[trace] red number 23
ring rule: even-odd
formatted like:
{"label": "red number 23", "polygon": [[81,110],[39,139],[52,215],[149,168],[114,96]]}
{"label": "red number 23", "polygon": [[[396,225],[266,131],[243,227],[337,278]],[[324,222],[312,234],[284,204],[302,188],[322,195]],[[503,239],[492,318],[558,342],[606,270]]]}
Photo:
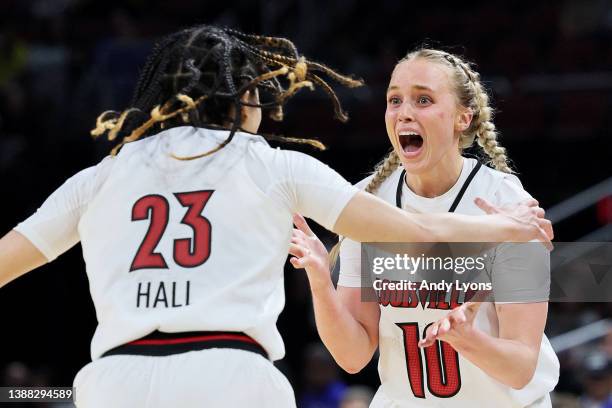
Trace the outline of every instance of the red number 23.
{"label": "red number 23", "polygon": [[[212,224],[201,213],[215,190],[204,190],[191,192],[174,193],[175,197],[183,207],[187,207],[187,211],[182,219],[181,223],[190,227],[193,231],[193,238],[174,239],[173,250],[173,258],[175,263],[183,267],[190,268],[202,265],[210,256]],[[169,269],[163,255],[155,250],[161,239],[168,224],[170,208],[168,200],[162,195],[153,194],[144,196],[137,200],[132,209],[132,221],[150,220],[149,228],[131,264],[130,272],[141,269]]]}

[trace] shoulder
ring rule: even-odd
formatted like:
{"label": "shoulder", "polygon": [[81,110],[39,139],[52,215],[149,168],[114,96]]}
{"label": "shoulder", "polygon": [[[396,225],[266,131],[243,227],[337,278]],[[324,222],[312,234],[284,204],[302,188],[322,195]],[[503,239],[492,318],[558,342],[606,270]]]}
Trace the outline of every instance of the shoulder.
{"label": "shoulder", "polygon": [[103,183],[110,173],[116,161],[116,156],[107,156],[97,164],[79,171],[66,181],[74,184],[83,185],[87,184],[93,187],[98,184]]}
{"label": "shoulder", "polygon": [[281,183],[287,183],[291,186],[304,185],[334,186],[338,183],[351,185],[344,178],[333,169],[316,158],[302,152],[277,148],[272,148],[266,144],[255,144],[249,148],[245,164],[250,178],[260,185],[265,185]]}
{"label": "shoulder", "polygon": [[524,189],[520,180],[516,175],[502,172],[483,165],[480,171],[478,183],[481,191],[485,192],[487,197],[492,200],[498,205],[502,205],[522,201],[533,197]]}
{"label": "shoulder", "polygon": [[370,183],[374,176],[374,174],[370,174],[370,175],[356,183],[355,186],[361,190],[364,190],[369,183]]}
{"label": "shoulder", "polygon": [[116,156],[111,156],[109,155],[96,165],[82,170],[67,181],[67,184],[71,185],[71,189],[80,196],[83,203],[87,203],[98,193],[109,177],[117,161]]}
{"label": "shoulder", "polygon": [[248,147],[248,154],[250,159],[271,170],[282,171],[297,171],[325,165],[317,159],[307,154],[293,150],[270,147],[265,141],[262,143],[250,143]]}
{"label": "shoulder", "polygon": [[[403,167],[401,165],[396,169],[385,179],[381,183],[379,187],[375,193],[375,195],[380,196],[384,192],[391,191],[395,194],[400,177],[403,171]],[[373,179],[375,174],[374,172],[354,185],[361,190],[364,190],[370,183]]]}

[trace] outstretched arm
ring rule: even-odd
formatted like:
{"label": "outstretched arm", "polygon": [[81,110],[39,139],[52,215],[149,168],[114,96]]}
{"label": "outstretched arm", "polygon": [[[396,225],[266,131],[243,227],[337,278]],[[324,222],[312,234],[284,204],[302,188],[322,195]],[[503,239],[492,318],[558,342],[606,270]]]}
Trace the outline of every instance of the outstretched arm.
{"label": "outstretched arm", "polygon": [[91,196],[97,172],[101,170],[108,174],[114,161],[111,157],[101,162],[98,166],[90,167],[81,171],[69,179],[51,194],[34,214],[17,226],[0,240],[0,287],[30,271],[53,260],[79,242],[78,224],[82,213]]}
{"label": "outstretched arm", "polygon": [[551,222],[543,218],[544,213],[535,199],[507,208],[498,208],[482,199],[476,199],[476,205],[491,215],[473,216],[457,214],[413,214],[403,211],[368,193],[358,192],[348,203],[340,214],[333,228],[334,232],[360,242],[503,242],[507,241],[520,242],[527,242],[534,239],[544,242],[548,247],[553,236]]}
{"label": "outstretched arm", "polygon": [[0,239],[0,287],[2,287],[11,281],[28,272],[42,265],[47,263],[47,259],[31,242],[17,231],[13,230]]}

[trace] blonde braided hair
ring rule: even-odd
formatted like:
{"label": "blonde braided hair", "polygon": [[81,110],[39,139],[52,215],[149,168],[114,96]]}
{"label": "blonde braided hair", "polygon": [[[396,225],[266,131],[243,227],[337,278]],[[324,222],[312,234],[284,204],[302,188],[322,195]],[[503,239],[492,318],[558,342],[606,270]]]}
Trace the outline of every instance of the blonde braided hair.
{"label": "blonde braided hair", "polygon": [[452,80],[457,98],[460,104],[465,107],[471,109],[473,116],[469,127],[460,135],[459,146],[462,150],[471,146],[476,138],[478,144],[489,158],[488,163],[498,170],[507,173],[513,173],[509,163],[505,148],[501,146],[497,140],[497,133],[496,128],[492,120],[493,116],[493,110],[489,104],[489,97],[480,79],[480,74],[472,69],[472,64],[451,53],[434,49],[421,48],[406,55],[399,63],[419,58],[444,65],[452,71]]}
{"label": "blonde braided hair", "polygon": [[475,101],[478,106],[479,117],[476,122],[478,126],[475,130],[477,137],[477,143],[489,157],[491,163],[496,169],[506,173],[514,173],[508,162],[505,148],[500,145],[497,140],[497,135],[496,128],[492,120],[492,110],[488,103],[489,99],[488,95],[482,88],[480,82],[475,83],[476,93]]}
{"label": "blonde braided hair", "polygon": [[[501,146],[497,140],[496,127],[492,121],[493,111],[489,104],[489,97],[481,82],[479,73],[473,70],[470,63],[463,60],[457,56],[444,51],[425,48],[421,48],[407,54],[398,63],[419,58],[442,64],[450,68],[453,73],[452,79],[456,95],[461,105],[471,109],[473,116],[469,127],[460,135],[459,146],[462,150],[470,147],[476,138],[478,144],[489,158],[489,162],[495,169],[507,173],[514,173],[508,162],[505,148]],[[381,185],[401,163],[400,159],[396,152],[392,151],[375,169],[374,176],[365,188],[366,192],[375,193]],[[337,262],[343,237],[330,251],[329,257],[331,270],[333,270]]]}

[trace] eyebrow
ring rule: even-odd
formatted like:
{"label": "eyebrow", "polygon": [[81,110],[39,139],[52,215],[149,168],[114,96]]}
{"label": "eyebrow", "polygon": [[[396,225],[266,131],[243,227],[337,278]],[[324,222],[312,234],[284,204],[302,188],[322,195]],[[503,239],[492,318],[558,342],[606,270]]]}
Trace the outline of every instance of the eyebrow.
{"label": "eyebrow", "polygon": [[[414,88],[418,90],[424,90],[433,92],[433,89],[430,88],[424,85],[422,85],[417,84],[412,86],[412,88]],[[391,91],[399,89],[399,87],[394,85],[392,86],[391,86],[387,89],[387,93],[389,93]]]}

